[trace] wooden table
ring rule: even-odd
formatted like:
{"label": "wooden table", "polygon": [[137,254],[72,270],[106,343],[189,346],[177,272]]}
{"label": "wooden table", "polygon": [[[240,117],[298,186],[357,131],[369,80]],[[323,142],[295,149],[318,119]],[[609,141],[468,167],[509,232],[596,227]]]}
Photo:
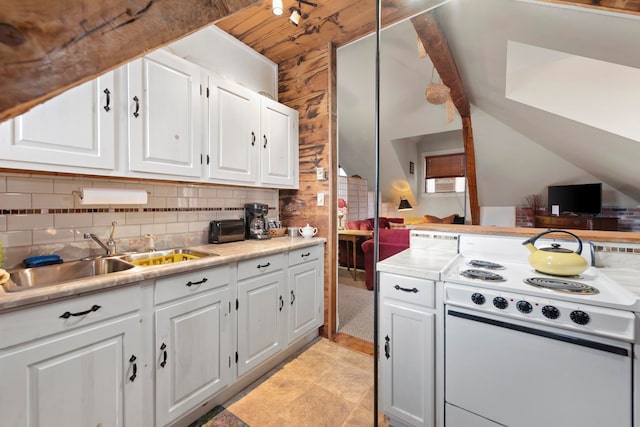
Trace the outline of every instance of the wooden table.
{"label": "wooden table", "polygon": [[[338,236],[340,241],[346,241],[347,251],[347,259],[349,259],[349,242],[351,242],[352,249],[353,253],[353,278],[355,282],[357,280],[356,257],[356,245],[359,240],[366,240],[372,236],[372,230],[344,230],[338,230]],[[348,263],[347,266],[349,268]]]}

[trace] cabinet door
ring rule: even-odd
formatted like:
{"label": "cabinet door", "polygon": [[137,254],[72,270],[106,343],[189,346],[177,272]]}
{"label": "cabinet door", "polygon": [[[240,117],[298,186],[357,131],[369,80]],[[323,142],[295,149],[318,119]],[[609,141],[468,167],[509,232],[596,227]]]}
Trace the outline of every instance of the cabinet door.
{"label": "cabinet door", "polygon": [[201,177],[201,117],[202,105],[200,68],[195,64],[188,62],[165,51],[159,50],[127,65],[128,83],[127,116],[129,147],[129,167],[130,171],[197,177]]}
{"label": "cabinet door", "polygon": [[288,302],[289,306],[288,317],[288,339],[289,343],[302,336],[323,324],[323,270],[320,261],[316,260],[308,263],[299,265],[289,268],[289,287]]}
{"label": "cabinet door", "polygon": [[433,426],[435,422],[434,404],[435,390],[435,352],[434,348],[435,314],[384,297],[381,304],[380,325],[380,339],[381,351],[380,360],[381,382],[381,406],[384,413],[409,425],[416,426]]}
{"label": "cabinet door", "polygon": [[288,303],[284,294],[284,273],[281,271],[260,276],[238,282],[238,377],[264,362],[277,353],[284,347],[286,339],[285,323]]}
{"label": "cabinet door", "polygon": [[185,414],[229,384],[231,375],[230,308],[230,289],[228,286],[199,296],[178,302],[156,310],[156,346],[155,350],[156,376],[156,425],[165,425]]}
{"label": "cabinet door", "polygon": [[8,350],[0,353],[3,393],[0,401],[1,425],[12,426],[82,427],[89,426],[141,426],[141,395],[140,332],[139,315],[133,314],[87,328],[40,340],[17,351]]}
{"label": "cabinet door", "polygon": [[261,97],[261,127],[260,156],[261,184],[283,187],[298,187],[298,112],[265,97]]}
{"label": "cabinet door", "polygon": [[0,125],[0,149],[2,160],[0,165],[10,167],[16,167],[6,160],[29,163],[28,165],[18,164],[17,167],[41,170],[62,171],[78,171],[78,166],[82,169],[99,169],[104,171],[113,170],[115,166],[115,152],[114,148],[115,132],[114,106],[116,99],[116,91],[114,87],[114,73],[110,72],[95,79],[73,88],[35,107],[26,113]]}
{"label": "cabinet door", "polygon": [[208,127],[208,177],[210,178],[241,183],[257,183],[258,151],[260,144],[259,95],[239,85],[210,77],[208,86],[209,92]]}

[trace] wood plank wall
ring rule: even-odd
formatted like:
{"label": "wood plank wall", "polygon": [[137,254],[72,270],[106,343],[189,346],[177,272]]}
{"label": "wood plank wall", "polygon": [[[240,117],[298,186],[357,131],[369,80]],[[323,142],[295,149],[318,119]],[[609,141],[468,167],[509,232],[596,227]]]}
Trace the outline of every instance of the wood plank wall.
{"label": "wood plank wall", "polygon": [[[299,117],[300,190],[280,190],[280,218],[284,226],[304,226],[308,224],[318,228],[318,236],[327,238],[325,249],[325,263],[324,304],[325,310],[323,336],[330,337],[336,329],[336,317],[334,304],[337,268],[336,263],[336,217],[333,213],[337,212],[336,185],[332,178],[337,162],[335,126],[335,97],[331,96],[335,82],[335,50],[330,43],[325,46],[312,49],[279,64],[279,102],[297,110]],[[328,180],[318,181],[316,177],[316,167],[324,167]],[[317,206],[317,192],[325,192],[325,206]]]}

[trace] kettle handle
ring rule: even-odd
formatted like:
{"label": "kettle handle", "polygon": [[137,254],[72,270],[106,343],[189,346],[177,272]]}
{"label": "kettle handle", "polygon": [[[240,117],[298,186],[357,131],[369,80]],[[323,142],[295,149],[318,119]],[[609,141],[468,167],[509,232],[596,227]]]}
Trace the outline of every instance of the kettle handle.
{"label": "kettle handle", "polygon": [[568,234],[574,238],[578,243],[578,249],[574,252],[581,255],[582,249],[582,242],[580,238],[576,235],[570,232],[564,230],[550,229],[546,231],[539,234],[528,239],[521,244],[525,245],[529,244],[534,244],[537,239],[547,234],[554,233],[563,233]]}

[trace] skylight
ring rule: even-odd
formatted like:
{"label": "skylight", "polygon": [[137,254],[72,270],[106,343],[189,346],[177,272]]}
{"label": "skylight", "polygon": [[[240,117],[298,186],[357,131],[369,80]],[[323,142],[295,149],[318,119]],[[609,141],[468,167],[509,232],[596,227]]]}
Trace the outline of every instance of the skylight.
{"label": "skylight", "polygon": [[640,69],[574,55],[562,52],[525,44],[509,40],[507,46],[506,83],[505,97],[518,102],[624,137],[640,141],[640,82]]}

